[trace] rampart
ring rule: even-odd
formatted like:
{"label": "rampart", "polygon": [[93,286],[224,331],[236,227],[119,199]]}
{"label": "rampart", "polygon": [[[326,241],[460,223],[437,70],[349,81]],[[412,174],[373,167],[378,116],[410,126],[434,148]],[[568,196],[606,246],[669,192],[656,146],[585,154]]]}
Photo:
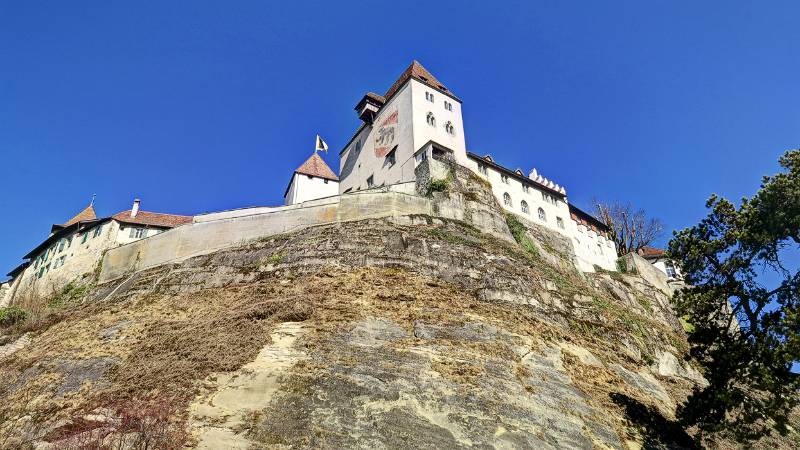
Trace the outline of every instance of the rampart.
{"label": "rampart", "polygon": [[271,208],[248,208],[201,215],[196,217],[194,223],[182,226],[163,233],[109,250],[104,256],[99,282],[107,282],[137,271],[175,262],[268,236],[295,231],[312,226],[376,218],[428,215],[448,219],[467,221],[486,232],[504,239],[510,239],[505,222],[500,216],[460,195],[426,197],[413,194],[414,182],[387,188],[380,188],[321,199],[290,206]]}

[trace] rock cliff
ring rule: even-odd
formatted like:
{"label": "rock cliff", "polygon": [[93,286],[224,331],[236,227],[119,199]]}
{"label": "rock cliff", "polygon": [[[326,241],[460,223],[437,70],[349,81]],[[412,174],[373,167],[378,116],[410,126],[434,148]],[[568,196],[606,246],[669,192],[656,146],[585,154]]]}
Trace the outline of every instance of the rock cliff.
{"label": "rock cliff", "polygon": [[[498,225],[491,235],[465,221],[443,220],[433,216],[405,216],[325,225],[276,236],[139,272],[102,285],[91,285],[83,297],[46,309],[24,322],[5,329],[0,354],[0,446],[8,448],[97,448],[98,443],[126,448],[277,448],[691,448],[697,444],[673,422],[675,408],[703,378],[684,357],[688,348],[683,328],[671,309],[667,295],[634,273],[579,273],[572,264],[569,243],[548,230],[511,218],[506,221],[490,194],[466,174],[455,173],[446,189],[428,195],[461,201],[471,213]],[[765,440],[759,446],[792,446],[785,441]]]}

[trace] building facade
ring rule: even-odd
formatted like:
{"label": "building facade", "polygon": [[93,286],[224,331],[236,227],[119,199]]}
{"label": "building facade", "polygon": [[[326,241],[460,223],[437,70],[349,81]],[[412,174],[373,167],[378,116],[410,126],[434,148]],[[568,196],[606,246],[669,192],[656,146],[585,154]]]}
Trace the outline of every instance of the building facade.
{"label": "building facade", "polygon": [[458,163],[466,166],[467,160],[460,100],[415,60],[383,96],[372,93],[366,94],[355,108],[362,122],[355,134],[340,153],[340,193],[344,193],[415,180],[416,155],[427,142],[434,141],[453,151],[453,156]]}
{"label": "building facade", "polygon": [[137,198],[130,210],[121,212],[108,217],[98,218],[92,204],[63,224],[52,225],[50,235],[42,242],[22,258],[26,261],[7,275],[11,278],[3,303],[7,304],[13,301],[18,301],[26,296],[51,296],[69,283],[89,279],[97,268],[105,250],[131,242],[149,237],[171,228],[192,222],[192,217],[140,211],[140,202]]}
{"label": "building facade", "polygon": [[682,280],[683,276],[678,265],[672,260],[666,257],[666,252],[662,249],[650,247],[645,247],[636,252],[642,257],[652,264],[653,266],[666,275],[668,280]]}
{"label": "building facade", "polygon": [[293,172],[293,173],[284,195],[285,205],[290,205],[332,196],[339,194],[339,179],[336,175],[318,154],[315,153]]}
{"label": "building facade", "polygon": [[466,150],[461,100],[415,60],[383,96],[373,93],[366,94],[355,108],[362,122],[355,134],[340,153],[340,193],[344,193],[407,182],[415,180],[414,168],[426,157],[437,157],[431,152],[444,151],[457,163],[469,168],[479,176],[489,181],[497,200],[506,210],[559,233],[570,239],[574,247],[578,266],[585,271],[594,271],[596,266],[609,270],[616,270],[617,251],[614,242],[608,238],[608,228],[589,214],[569,204],[565,188],[543,177],[534,169],[526,175],[521,169],[512,170],[497,163],[490,155],[480,156]]}

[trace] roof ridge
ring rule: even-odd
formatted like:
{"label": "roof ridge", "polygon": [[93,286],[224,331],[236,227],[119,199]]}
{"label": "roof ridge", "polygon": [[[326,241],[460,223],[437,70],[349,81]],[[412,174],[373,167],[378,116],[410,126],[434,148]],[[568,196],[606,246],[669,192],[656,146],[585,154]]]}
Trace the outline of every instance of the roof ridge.
{"label": "roof ridge", "polygon": [[338,177],[323,159],[319,156],[317,152],[314,152],[311,156],[296,169],[295,173],[318,177],[335,181],[339,181]]}

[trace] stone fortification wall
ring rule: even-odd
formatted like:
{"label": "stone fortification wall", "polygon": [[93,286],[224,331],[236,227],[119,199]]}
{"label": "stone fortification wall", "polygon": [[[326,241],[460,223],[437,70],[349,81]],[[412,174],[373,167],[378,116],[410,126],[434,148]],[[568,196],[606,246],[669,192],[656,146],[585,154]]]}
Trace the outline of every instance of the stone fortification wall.
{"label": "stone fortification wall", "polygon": [[193,223],[176,228],[152,237],[109,250],[104,256],[99,282],[111,281],[133,272],[183,260],[190,257],[245,243],[257,239],[273,235],[295,231],[311,226],[376,218],[421,215],[427,215],[468,222],[486,232],[508,240],[512,239],[502,217],[488,205],[465,198],[463,194],[455,193],[445,196],[424,197],[408,193],[414,190],[414,183],[407,183],[396,187],[381,188],[307,202],[302,204],[276,208],[248,208],[198,216]]}

